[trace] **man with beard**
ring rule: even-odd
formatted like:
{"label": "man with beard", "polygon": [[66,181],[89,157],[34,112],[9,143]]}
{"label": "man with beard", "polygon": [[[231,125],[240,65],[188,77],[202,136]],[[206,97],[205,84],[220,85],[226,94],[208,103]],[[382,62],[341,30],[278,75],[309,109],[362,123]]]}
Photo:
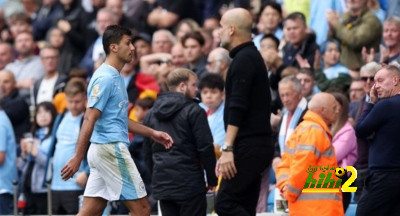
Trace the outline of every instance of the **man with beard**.
{"label": "man with beard", "polygon": [[233,59],[226,78],[226,99],[224,111],[224,120],[226,133],[221,156],[217,163],[216,170],[217,175],[222,176],[220,187],[216,201],[216,211],[218,215],[255,215],[261,179],[261,173],[271,163],[274,150],[271,136],[272,130],[270,124],[270,110],[271,96],[267,70],[261,55],[251,40],[252,18],[249,12],[242,8],[236,8],[226,12],[220,22],[221,27],[219,33],[221,44],[230,51],[230,55]]}

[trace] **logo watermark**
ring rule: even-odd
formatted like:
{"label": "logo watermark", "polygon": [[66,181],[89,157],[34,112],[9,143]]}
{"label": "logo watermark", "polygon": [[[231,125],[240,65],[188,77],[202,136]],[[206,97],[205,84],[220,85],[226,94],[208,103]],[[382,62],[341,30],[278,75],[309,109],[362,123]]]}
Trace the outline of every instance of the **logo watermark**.
{"label": "logo watermark", "polygon": [[[354,182],[357,177],[357,170],[352,166],[346,166],[347,171],[341,167],[336,167],[338,168],[327,166],[323,167],[322,165],[318,167],[313,167],[309,164],[309,168],[305,171],[309,174],[307,178],[304,186],[302,192],[317,193],[337,193],[341,191],[344,192],[356,192],[357,187],[349,187]],[[342,184],[343,179],[348,171],[351,172],[351,176]],[[319,179],[314,179],[314,174],[319,171],[323,171],[318,175]]]}

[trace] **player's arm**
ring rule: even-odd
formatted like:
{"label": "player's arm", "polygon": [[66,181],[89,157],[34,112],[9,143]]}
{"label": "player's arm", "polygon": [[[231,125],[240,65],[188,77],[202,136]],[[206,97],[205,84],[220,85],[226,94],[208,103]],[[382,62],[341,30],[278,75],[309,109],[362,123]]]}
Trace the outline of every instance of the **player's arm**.
{"label": "player's arm", "polygon": [[158,131],[133,121],[129,119],[128,122],[128,128],[129,132],[131,132],[135,134],[139,134],[143,136],[148,137],[152,139],[156,142],[165,146],[167,149],[171,147],[173,142],[172,138],[166,133],[161,131]]}
{"label": "player's arm", "polygon": [[82,161],[87,150],[89,141],[93,131],[95,123],[100,116],[102,112],[95,108],[88,108],[85,112],[84,118],[80,133],[77,142],[75,155],[71,158],[61,171],[61,175],[63,180],[67,180],[73,176],[78,170],[81,162]]}

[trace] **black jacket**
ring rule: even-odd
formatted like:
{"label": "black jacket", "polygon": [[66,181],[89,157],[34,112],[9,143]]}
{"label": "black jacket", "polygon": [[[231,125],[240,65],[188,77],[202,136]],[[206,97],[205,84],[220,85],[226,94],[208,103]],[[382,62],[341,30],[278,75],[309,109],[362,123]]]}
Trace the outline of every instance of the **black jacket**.
{"label": "black jacket", "polygon": [[154,197],[159,200],[169,199],[176,200],[186,199],[206,192],[206,188],[203,169],[206,171],[208,185],[217,186],[217,179],[214,172],[216,162],[213,145],[213,140],[206,116],[205,111],[201,108],[192,100],[180,93],[172,92],[165,92],[160,95],[152,108],[145,117],[144,124],[155,129],[167,132],[172,138],[174,142],[172,148],[167,150],[161,145],[151,140],[146,138],[143,145],[145,156],[145,160],[152,174],[152,189]]}
{"label": "black jacket", "polygon": [[29,107],[24,98],[19,96],[19,91],[15,88],[10,94],[2,99],[0,103],[1,106],[9,118],[13,126],[15,136],[18,143],[22,137],[23,133],[28,132],[30,129],[31,125],[30,120],[30,116]]}
{"label": "black jacket", "polygon": [[292,66],[299,68],[300,67],[295,57],[299,54],[300,55],[305,59],[306,59],[311,66],[312,68],[314,65],[315,52],[320,49],[319,48],[318,44],[316,42],[316,38],[315,34],[308,34],[303,42],[299,48],[297,49],[290,43],[288,43],[284,46],[282,50],[284,54],[283,59],[285,67]]}

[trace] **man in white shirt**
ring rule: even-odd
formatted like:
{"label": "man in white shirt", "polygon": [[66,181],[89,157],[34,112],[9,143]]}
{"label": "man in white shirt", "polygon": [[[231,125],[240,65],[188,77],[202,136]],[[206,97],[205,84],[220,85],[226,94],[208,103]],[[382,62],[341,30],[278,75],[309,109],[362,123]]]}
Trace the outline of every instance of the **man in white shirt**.
{"label": "man in white shirt", "polygon": [[53,101],[53,97],[57,91],[62,89],[65,85],[67,78],[65,75],[61,74],[57,71],[57,67],[59,56],[59,51],[55,48],[50,46],[46,46],[40,50],[40,55],[41,61],[45,70],[45,74],[43,78],[35,82],[33,89],[35,104],[38,104],[45,101]]}

